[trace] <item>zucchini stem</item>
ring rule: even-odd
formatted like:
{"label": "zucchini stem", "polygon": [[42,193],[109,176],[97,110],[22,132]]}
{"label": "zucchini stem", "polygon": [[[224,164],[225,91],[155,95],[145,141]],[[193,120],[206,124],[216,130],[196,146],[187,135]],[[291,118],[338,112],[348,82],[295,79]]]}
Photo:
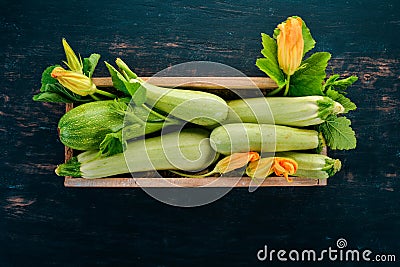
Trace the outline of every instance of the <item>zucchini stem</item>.
{"label": "zucchini stem", "polygon": [[101,99],[98,97],[92,94],[89,95],[96,101],[100,101]]}
{"label": "zucchini stem", "polygon": [[96,93],[98,93],[104,96],[106,96],[112,98],[116,98],[117,96],[111,93],[104,91],[100,89],[96,89]]}
{"label": "zucchini stem", "polygon": [[166,121],[173,122],[173,120],[153,110],[146,105],[144,104],[142,104],[142,107],[148,111],[150,113]]}
{"label": "zucchini stem", "polygon": [[287,78],[287,82],[285,88],[285,90],[283,96],[287,96],[287,95],[289,91],[290,83],[290,79],[291,75],[288,75]]}
{"label": "zucchini stem", "polygon": [[279,87],[279,88],[273,90],[272,92],[268,93],[268,96],[272,96],[275,95],[281,91],[283,87]]}

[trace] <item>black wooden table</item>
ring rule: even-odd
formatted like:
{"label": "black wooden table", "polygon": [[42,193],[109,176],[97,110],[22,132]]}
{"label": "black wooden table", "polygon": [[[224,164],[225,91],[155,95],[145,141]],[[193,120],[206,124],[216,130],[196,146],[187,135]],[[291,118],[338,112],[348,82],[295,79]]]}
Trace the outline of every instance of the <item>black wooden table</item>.
{"label": "black wooden table", "polygon": [[[264,266],[282,263],[278,260],[260,262],[256,254],[261,248],[292,250],[337,248],[337,239],[346,239],[348,249],[371,250],[373,254],[395,255],[400,262],[399,164],[400,160],[399,113],[400,5],[398,1],[242,1],[5,1],[0,1],[0,104],[0,266],[33,266],[56,265],[79,266],[185,266],[189,265],[230,266]],[[63,161],[64,154],[63,145],[59,142],[56,128],[58,120],[64,111],[64,105],[32,102],[31,97],[38,91],[42,69],[64,59],[60,38],[66,37],[71,45],[85,57],[92,52],[100,53],[103,60],[112,61],[117,57],[124,58],[140,76],[149,76],[169,66],[190,61],[212,61],[229,65],[251,76],[263,76],[254,63],[260,55],[260,32],[271,34],[275,25],[291,15],[299,15],[305,20],[317,42],[316,51],[327,51],[333,55],[329,68],[330,73],[357,75],[360,80],[349,90],[349,96],[358,104],[358,110],[349,115],[358,138],[357,150],[329,153],[342,160],[344,167],[325,187],[262,188],[250,194],[246,188],[235,189],[218,201],[198,208],[179,208],[166,205],[150,197],[140,189],[82,189],[64,188],[63,179],[54,175],[54,167]],[[324,260],[324,265],[360,266],[367,263]],[[107,69],[101,64],[96,71],[95,76],[107,76]],[[388,266],[394,263],[369,263],[368,266]]]}

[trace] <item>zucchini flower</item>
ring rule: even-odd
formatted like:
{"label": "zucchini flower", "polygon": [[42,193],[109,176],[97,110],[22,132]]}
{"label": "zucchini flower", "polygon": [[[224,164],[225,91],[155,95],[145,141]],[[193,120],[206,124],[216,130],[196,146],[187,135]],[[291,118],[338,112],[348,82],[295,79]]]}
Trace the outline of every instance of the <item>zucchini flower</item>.
{"label": "zucchini flower", "polygon": [[277,26],[280,31],[277,37],[278,55],[278,62],[280,67],[284,73],[290,76],[297,70],[301,63],[303,55],[304,46],[304,42],[302,34],[302,22],[301,18],[289,17],[287,21],[282,23]]}
{"label": "zucchini flower", "polygon": [[82,61],[79,57],[79,60],[78,58],[72,49],[67,42],[65,38],[64,39],[63,37],[62,42],[67,60],[67,62],[64,61],[64,62],[68,67],[71,71],[77,72],[79,73],[83,73],[83,66]]}
{"label": "zucchini flower", "polygon": [[250,163],[246,170],[247,175],[252,178],[265,178],[274,173],[278,176],[284,176],[288,182],[294,181],[288,176],[295,174],[298,168],[297,162],[292,159],[280,157],[269,157],[267,158],[263,158],[258,160]]}
{"label": "zucchini flower", "polygon": [[57,79],[60,84],[71,91],[79,95],[84,96],[91,95],[98,91],[95,85],[90,78],[81,73],[63,69],[62,67],[55,67],[51,73],[51,77]]}
{"label": "zucchini flower", "polygon": [[225,157],[217,163],[215,167],[212,171],[205,174],[199,175],[191,175],[185,174],[175,171],[171,171],[171,172],[184,176],[194,178],[198,178],[210,176],[216,174],[222,174],[227,173],[236,169],[246,166],[249,162],[253,162],[259,160],[260,156],[257,152],[247,152],[243,153],[234,153],[230,155]]}
{"label": "zucchini flower", "polygon": [[229,156],[226,157],[219,161],[216,165],[213,172],[216,173],[221,173],[221,174],[229,172],[247,165],[249,162],[253,162],[259,159],[259,154],[256,152],[248,152],[246,153],[234,153]]}

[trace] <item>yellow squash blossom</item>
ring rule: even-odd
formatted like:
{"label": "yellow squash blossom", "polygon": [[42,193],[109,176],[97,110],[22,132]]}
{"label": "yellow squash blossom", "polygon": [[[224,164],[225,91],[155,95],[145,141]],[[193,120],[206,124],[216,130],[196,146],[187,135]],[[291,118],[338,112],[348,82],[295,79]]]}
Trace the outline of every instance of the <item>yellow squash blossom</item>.
{"label": "yellow squash blossom", "polygon": [[98,91],[95,85],[90,78],[80,73],[63,69],[62,67],[55,67],[51,73],[52,77],[58,80],[58,82],[66,88],[75,93],[79,95],[84,96],[90,95]]}
{"label": "yellow squash blossom", "polygon": [[200,178],[210,176],[216,174],[222,174],[227,173],[236,169],[246,166],[249,162],[253,162],[259,160],[260,156],[257,152],[247,152],[243,153],[234,153],[230,155],[225,157],[217,163],[215,167],[212,171],[205,174],[198,175],[194,175],[186,174],[179,172],[171,170],[171,172],[184,176],[194,178]]}
{"label": "yellow squash blossom", "polygon": [[277,37],[278,55],[278,61],[279,65],[283,72],[289,76],[293,74],[297,70],[301,63],[303,55],[304,47],[304,42],[302,32],[302,25],[303,23],[300,17],[294,18],[292,17],[287,19],[287,21],[282,23],[277,26],[280,31]]}
{"label": "yellow squash blossom", "polygon": [[263,158],[256,161],[250,163],[246,170],[247,175],[253,178],[266,178],[274,172],[279,176],[284,176],[288,182],[294,181],[288,176],[295,174],[298,168],[297,162],[293,160],[288,158],[278,157],[269,157],[267,158]]}
{"label": "yellow squash blossom", "polygon": [[83,73],[83,66],[82,62],[76,55],[72,49],[67,42],[65,38],[64,39],[63,37],[62,42],[67,60],[67,62],[64,61],[64,62],[68,67],[71,71],[77,72],[79,73]]}
{"label": "yellow squash blossom", "polygon": [[224,158],[217,163],[214,169],[214,172],[221,173],[221,174],[229,172],[242,167],[246,165],[250,162],[253,162],[259,159],[259,154],[256,152],[248,152],[246,153],[234,153],[231,155]]}

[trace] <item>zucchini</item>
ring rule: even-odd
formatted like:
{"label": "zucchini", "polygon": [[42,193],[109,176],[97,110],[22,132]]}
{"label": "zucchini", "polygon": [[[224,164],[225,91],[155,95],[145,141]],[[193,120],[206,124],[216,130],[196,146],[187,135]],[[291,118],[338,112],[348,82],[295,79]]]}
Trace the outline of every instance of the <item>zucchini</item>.
{"label": "zucchini", "polygon": [[108,101],[98,101],[82,104],[72,109],[63,115],[59,121],[58,128],[60,141],[65,145],[71,148],[79,150],[87,150],[98,149],[100,144],[108,133],[120,131],[123,127],[124,116],[115,112],[110,112],[114,104],[113,100]]}
{"label": "zucchini", "polygon": [[143,102],[156,109],[162,111],[175,117],[189,122],[203,126],[209,126],[217,123],[219,124],[226,119],[228,112],[228,107],[226,102],[220,97],[210,93],[198,91],[178,89],[165,88],[153,85],[149,82],[145,82],[141,79],[130,69],[128,65],[119,58],[115,61],[120,70],[115,69],[113,66],[106,62],[106,65],[110,73],[115,88],[131,95],[134,102]]}
{"label": "zucchini", "polygon": [[296,172],[293,176],[303,177],[307,178],[324,179],[328,178],[332,176],[341,169],[341,161],[338,159],[333,159],[325,155],[319,154],[315,154],[295,152],[289,151],[291,152],[284,152],[276,153],[276,156],[289,158],[294,160],[298,163],[298,168]]}
{"label": "zucchini", "polygon": [[220,126],[214,129],[211,134],[210,139],[212,147],[218,152],[226,155],[234,153],[251,151],[262,152],[270,152],[298,150],[320,149],[324,143],[322,136],[318,132],[313,130],[301,129],[285,126],[265,124],[241,123],[234,123]]}
{"label": "zucchini", "polygon": [[224,124],[240,122],[249,123],[272,124],[301,127],[320,124],[326,120],[328,116],[345,112],[344,111],[344,107],[339,103],[332,100],[331,98],[322,96],[307,96],[303,97],[263,97],[243,99],[228,101],[229,111]]}
{"label": "zucchini", "polygon": [[122,130],[124,130],[124,140],[127,140],[160,130],[165,126],[170,124],[151,114],[139,106],[132,109],[124,102],[113,100],[106,100],[104,101],[98,101],[82,104],[72,109],[63,115],[59,121],[58,126],[60,140],[64,145],[77,150],[94,150],[100,148],[102,153],[108,155],[122,152],[125,144],[122,138]]}
{"label": "zucchini", "polygon": [[88,178],[92,179],[97,178],[132,172],[138,172],[156,170],[170,170],[199,171],[205,169],[215,161],[217,155],[210,145],[209,138],[209,132],[203,129],[184,129],[179,132],[175,132],[151,138],[138,140],[128,143],[126,151],[108,157],[100,156],[98,151],[86,151],[73,158],[67,163],[59,165],[55,171],[58,176],[68,176]]}
{"label": "zucchini", "polygon": [[198,91],[178,89],[172,89],[159,87],[148,83],[141,84],[147,89],[147,96],[146,103],[151,106],[153,106],[157,109],[180,119],[202,126],[208,126],[220,123],[225,120],[228,114],[228,107],[225,101],[220,97],[210,93]]}

